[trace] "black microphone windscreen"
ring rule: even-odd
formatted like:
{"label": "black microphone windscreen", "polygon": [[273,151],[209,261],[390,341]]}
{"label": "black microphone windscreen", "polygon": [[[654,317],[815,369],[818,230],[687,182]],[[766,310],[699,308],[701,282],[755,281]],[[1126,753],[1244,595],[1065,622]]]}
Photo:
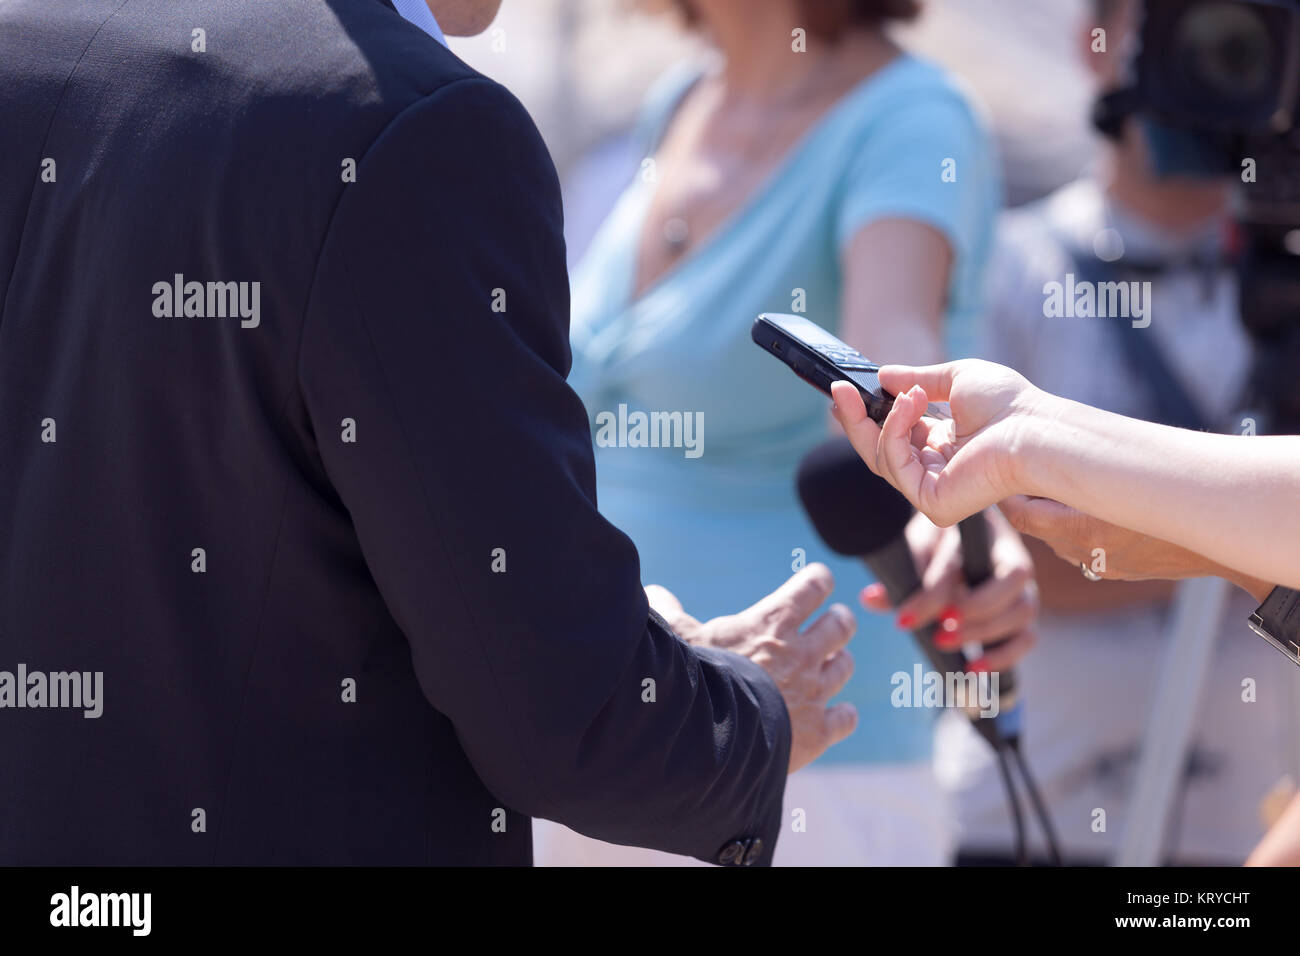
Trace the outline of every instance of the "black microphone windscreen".
{"label": "black microphone windscreen", "polygon": [[876,552],[901,537],[914,512],[910,503],[886,481],[872,473],[845,438],[828,440],[811,450],[801,461],[797,474],[798,495],[817,532],[828,546],[839,554],[859,557]]}

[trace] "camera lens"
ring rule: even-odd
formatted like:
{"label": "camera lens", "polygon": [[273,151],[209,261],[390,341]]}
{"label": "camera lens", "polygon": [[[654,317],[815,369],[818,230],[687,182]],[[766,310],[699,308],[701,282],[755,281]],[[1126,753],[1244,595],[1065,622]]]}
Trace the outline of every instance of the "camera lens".
{"label": "camera lens", "polygon": [[1190,93],[1199,93],[1221,102],[1253,98],[1268,92],[1275,69],[1275,51],[1266,21],[1247,5],[1223,2],[1205,2],[1190,7],[1175,28],[1173,48],[1174,61],[1181,64]]}

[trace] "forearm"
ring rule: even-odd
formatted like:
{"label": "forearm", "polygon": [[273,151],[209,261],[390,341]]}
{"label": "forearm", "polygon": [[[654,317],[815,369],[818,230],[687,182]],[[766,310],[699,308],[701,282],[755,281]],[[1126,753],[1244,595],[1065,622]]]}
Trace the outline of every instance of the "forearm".
{"label": "forearm", "polygon": [[1300,437],[1215,435],[1159,426],[1048,396],[1017,458],[1021,486],[1030,494],[1053,498],[1095,517],[1183,546],[1248,577],[1300,588],[1300,481]]}
{"label": "forearm", "polygon": [[1221,577],[1245,591],[1257,600],[1262,603],[1276,585],[1272,580],[1260,578],[1217,564],[1213,569],[1213,576]]}

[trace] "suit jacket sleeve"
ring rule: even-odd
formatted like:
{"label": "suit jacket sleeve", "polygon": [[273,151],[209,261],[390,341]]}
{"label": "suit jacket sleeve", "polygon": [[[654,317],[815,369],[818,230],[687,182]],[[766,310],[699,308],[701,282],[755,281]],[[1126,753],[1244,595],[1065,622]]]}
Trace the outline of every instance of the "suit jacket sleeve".
{"label": "suit jacket sleeve", "polygon": [[558,183],[545,148],[524,109],[498,85],[478,77],[454,81],[400,113],[358,162],[356,182],[345,187],[324,243],[304,327],[299,373],[303,398],[326,473],[352,518],[369,571],[409,642],[418,679],[430,703],[452,721],[470,761],[496,797],[516,811],[559,821],[596,838],[712,859],[729,840],[762,837],[766,863],[779,828],[790,731],[783,703],[771,679],[749,661],[729,653],[692,649],[647,609],[633,543],[597,513],[590,429],[582,403],[569,387],[568,294]]}

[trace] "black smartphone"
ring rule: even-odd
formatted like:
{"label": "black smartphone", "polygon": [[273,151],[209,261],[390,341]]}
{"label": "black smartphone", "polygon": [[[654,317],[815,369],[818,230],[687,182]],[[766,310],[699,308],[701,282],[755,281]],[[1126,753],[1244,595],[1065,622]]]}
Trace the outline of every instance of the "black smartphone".
{"label": "black smartphone", "polygon": [[[809,319],[797,315],[765,313],[756,318],[751,329],[751,338],[758,345],[785,363],[800,377],[829,396],[832,382],[843,380],[855,385],[862,396],[869,416],[878,424],[882,424],[893,404],[894,396],[882,389],[877,374],[880,366]],[[949,418],[945,405],[932,402],[926,413],[932,417]]]}

